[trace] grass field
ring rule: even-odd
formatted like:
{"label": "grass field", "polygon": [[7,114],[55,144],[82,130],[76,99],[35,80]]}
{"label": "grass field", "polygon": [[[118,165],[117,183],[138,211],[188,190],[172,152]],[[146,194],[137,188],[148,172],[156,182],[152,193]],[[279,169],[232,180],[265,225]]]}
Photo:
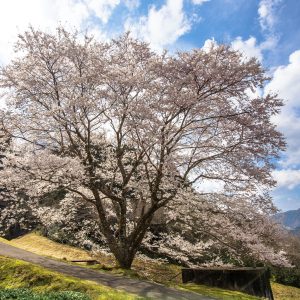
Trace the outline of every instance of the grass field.
{"label": "grass field", "polygon": [[71,277],[62,275],[59,273],[53,272],[41,267],[25,262],[0,256],[0,289],[16,289],[27,288],[36,293],[45,293],[63,291],[71,291],[80,292],[85,294],[94,300],[106,299],[109,300],[113,299],[118,300],[132,300],[145,299],[128,293],[120,291],[118,291],[108,287],[96,284],[92,282],[81,280]]}
{"label": "grass field", "polygon": [[[132,271],[127,271],[120,269],[114,268],[115,261],[112,256],[103,253],[95,256],[84,250],[54,242],[36,233],[31,233],[19,238],[9,241],[0,238],[0,240],[9,244],[34,253],[59,259],[71,260],[76,259],[93,259],[95,258],[102,263],[99,265],[89,267],[104,272],[108,272],[116,274],[145,279],[182,289],[191,290],[198,293],[220,299],[229,300],[246,300],[259,299],[242,293],[190,284],[186,285],[181,285],[180,267],[175,265],[150,260],[146,263],[138,259],[134,260]],[[300,289],[275,283],[272,283],[272,288],[275,300],[285,300],[300,299]]]}

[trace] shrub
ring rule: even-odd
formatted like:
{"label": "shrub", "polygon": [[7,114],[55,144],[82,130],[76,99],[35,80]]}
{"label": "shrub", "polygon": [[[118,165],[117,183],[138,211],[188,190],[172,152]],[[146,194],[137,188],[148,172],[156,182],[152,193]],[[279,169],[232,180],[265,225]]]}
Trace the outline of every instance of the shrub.
{"label": "shrub", "polygon": [[78,292],[70,291],[54,292],[38,294],[40,293],[33,293],[31,290],[27,289],[2,289],[4,290],[0,290],[0,300],[8,300],[12,299],[23,300],[90,300],[90,298],[86,295],[82,293]]}
{"label": "shrub", "polygon": [[300,269],[298,268],[272,268],[272,272],[273,280],[278,283],[280,283],[286,285],[292,286],[300,288]]}

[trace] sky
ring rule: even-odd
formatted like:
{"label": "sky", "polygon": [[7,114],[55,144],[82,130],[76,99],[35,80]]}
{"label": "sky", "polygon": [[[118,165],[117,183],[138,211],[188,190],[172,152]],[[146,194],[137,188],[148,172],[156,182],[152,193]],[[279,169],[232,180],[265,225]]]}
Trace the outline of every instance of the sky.
{"label": "sky", "polygon": [[87,30],[98,39],[107,40],[128,31],[133,35],[148,42],[154,50],[160,52],[166,49],[172,53],[182,50],[188,51],[194,48],[202,48],[212,42],[229,44],[235,49],[240,51],[247,57],[255,56],[262,64],[267,71],[271,78],[264,88],[264,93],[275,92],[284,100],[285,105],[280,114],[274,118],[274,122],[285,136],[287,143],[287,149],[276,162],[276,168],[272,174],[277,181],[277,186],[272,193],[276,206],[283,211],[300,208],[300,0],[161,0],[153,1],[131,0],[0,0],[0,65],[8,64],[13,55],[13,46],[19,33],[23,33],[30,26],[47,31],[52,31],[61,24],[69,29]]}

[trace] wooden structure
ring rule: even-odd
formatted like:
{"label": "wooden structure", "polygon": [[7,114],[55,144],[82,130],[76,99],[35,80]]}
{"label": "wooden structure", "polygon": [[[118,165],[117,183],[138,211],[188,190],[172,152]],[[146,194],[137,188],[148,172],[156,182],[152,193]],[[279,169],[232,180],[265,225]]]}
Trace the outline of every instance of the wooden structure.
{"label": "wooden structure", "polygon": [[86,263],[87,265],[91,265],[100,264],[97,260],[89,259],[85,260],[71,260],[71,262],[80,263]]}

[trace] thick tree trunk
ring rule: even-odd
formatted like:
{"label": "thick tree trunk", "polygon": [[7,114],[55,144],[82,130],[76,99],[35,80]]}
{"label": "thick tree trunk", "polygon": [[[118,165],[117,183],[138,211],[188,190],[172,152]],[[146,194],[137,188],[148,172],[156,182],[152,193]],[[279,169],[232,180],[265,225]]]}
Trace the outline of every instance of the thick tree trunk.
{"label": "thick tree trunk", "polygon": [[119,267],[126,269],[130,269],[136,253],[140,246],[147,230],[149,228],[152,219],[155,212],[158,209],[155,205],[152,210],[150,209],[147,214],[146,214],[140,219],[140,223],[138,225],[128,238],[124,237],[118,244],[116,251],[112,251],[118,263]]}
{"label": "thick tree trunk", "polygon": [[134,250],[129,249],[125,247],[121,247],[123,248],[118,249],[117,253],[114,253],[114,255],[117,261],[119,267],[123,269],[129,269],[131,268],[136,251]]}

